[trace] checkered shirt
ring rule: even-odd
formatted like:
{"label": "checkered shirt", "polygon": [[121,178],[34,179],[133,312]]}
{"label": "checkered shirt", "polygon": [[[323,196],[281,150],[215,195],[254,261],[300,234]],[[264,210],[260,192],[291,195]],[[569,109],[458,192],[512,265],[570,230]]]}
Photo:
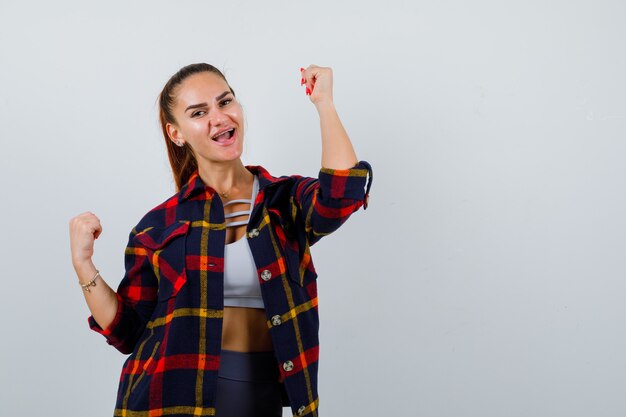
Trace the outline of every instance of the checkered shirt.
{"label": "checkered shirt", "polygon": [[[115,318],[106,329],[101,328],[91,315],[88,319],[91,329],[105,336],[107,342],[128,356],[122,368],[114,416],[143,417],[167,416],[182,417],[215,415],[216,384],[220,360],[223,315],[224,257],[226,226],[222,202],[215,190],[204,184],[196,170],[180,191],[149,211],[130,232],[125,254],[125,274],[117,289],[118,309]],[[255,262],[269,330],[282,381],[294,416],[319,416],[317,383],[319,350],[319,325],[316,274],[309,247],[336,229],[362,206],[366,209],[372,176],[371,165],[361,160],[354,168],[340,170],[321,168],[317,179],[298,175],[274,177],[261,166],[247,165],[247,169],[259,177],[259,189],[246,230],[246,236]]]}

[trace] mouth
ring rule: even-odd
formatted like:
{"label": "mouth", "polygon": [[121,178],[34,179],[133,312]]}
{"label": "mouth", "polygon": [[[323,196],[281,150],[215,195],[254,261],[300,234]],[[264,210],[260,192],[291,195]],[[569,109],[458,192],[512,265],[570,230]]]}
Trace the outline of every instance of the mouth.
{"label": "mouth", "polygon": [[234,137],[235,133],[235,128],[230,128],[230,129],[222,131],[215,135],[211,137],[211,141],[212,140],[220,144],[227,144]]}

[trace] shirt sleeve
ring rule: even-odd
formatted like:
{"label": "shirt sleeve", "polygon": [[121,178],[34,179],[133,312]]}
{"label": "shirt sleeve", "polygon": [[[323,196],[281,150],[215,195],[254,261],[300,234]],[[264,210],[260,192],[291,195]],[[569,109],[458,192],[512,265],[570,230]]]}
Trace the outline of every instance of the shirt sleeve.
{"label": "shirt sleeve", "polygon": [[304,225],[309,245],[313,245],[320,239],[336,230],[347,220],[349,216],[363,206],[364,211],[367,207],[372,178],[372,169],[369,163],[365,161],[359,161],[354,167],[347,169],[339,169],[321,168],[317,179],[309,177],[299,177],[295,182],[292,189],[293,200],[304,220]]}
{"label": "shirt sleeve", "polygon": [[105,336],[107,342],[121,352],[126,354],[132,352],[155,308],[157,296],[158,282],[150,263],[147,249],[138,245],[135,239],[136,228],[130,234],[124,257],[125,263],[125,274],[118,287],[116,294],[118,301],[118,308],[114,319],[108,327],[103,329],[92,316],[88,316],[88,322],[91,329]]}

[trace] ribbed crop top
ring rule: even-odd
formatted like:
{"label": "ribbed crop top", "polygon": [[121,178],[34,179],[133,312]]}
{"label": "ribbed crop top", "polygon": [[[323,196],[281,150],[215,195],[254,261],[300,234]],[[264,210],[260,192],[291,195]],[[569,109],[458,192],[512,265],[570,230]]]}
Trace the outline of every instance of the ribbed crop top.
{"label": "ribbed crop top", "polygon": [[[256,266],[247,239],[247,234],[233,243],[225,244],[224,263],[224,306],[246,307],[257,308],[264,308],[264,304],[262,299]],[[250,203],[249,210],[233,212],[225,216],[226,220],[230,218],[247,215],[246,220],[232,221],[226,224],[226,227],[240,226],[248,223],[258,191],[258,178],[255,174],[252,190],[252,195],[250,200],[244,199],[238,199],[227,202],[224,206],[236,203]]]}

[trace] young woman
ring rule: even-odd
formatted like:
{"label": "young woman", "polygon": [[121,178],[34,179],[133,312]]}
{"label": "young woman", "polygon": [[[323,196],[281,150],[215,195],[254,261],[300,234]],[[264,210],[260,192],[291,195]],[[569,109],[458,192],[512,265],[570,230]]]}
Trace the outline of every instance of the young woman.
{"label": "young woman", "polygon": [[320,117],[322,144],[322,166],[317,179],[298,175],[274,177],[263,166],[243,165],[241,158],[244,136],[243,110],[222,72],[208,64],[193,64],[180,69],[166,84],[160,96],[160,120],[178,192],[149,211],[130,232],[125,254],[126,273],[115,292],[107,285],[92,261],[94,242],[103,231],[97,216],[89,211],[70,219],[71,258],[90,311],[89,325],[122,353],[130,354],[122,369],[115,410],[115,416],[282,416],[282,405],[290,405],[295,416],[318,415],[317,373],[318,369],[318,323],[316,275],[309,248],[321,238],[337,229],[354,211],[366,206],[372,175],[370,164],[358,160],[332,102],[332,69],[313,65],[301,70],[301,82]]}

